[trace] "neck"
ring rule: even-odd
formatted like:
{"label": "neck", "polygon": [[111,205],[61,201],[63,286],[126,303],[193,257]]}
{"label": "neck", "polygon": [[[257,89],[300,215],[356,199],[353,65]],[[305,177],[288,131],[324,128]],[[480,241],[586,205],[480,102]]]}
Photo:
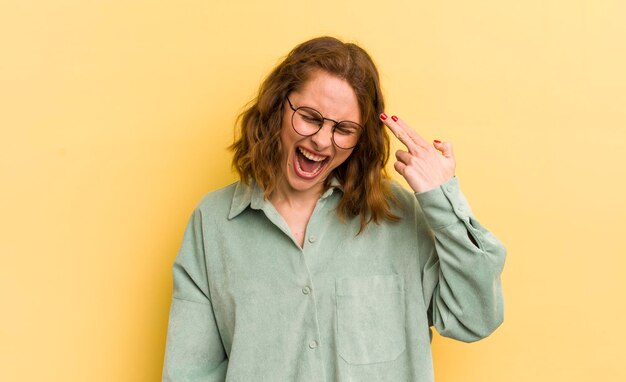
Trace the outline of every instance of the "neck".
{"label": "neck", "polygon": [[286,182],[281,181],[269,197],[270,202],[276,206],[281,205],[279,206],[297,209],[305,208],[307,209],[316,204],[323,191],[323,184],[319,184],[318,186],[305,191],[299,191],[292,189]]}

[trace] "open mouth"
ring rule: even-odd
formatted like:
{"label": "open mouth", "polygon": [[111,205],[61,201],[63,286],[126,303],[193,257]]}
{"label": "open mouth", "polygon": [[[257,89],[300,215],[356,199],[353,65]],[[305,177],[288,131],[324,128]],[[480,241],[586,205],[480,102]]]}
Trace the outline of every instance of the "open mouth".
{"label": "open mouth", "polygon": [[330,157],[317,155],[301,147],[296,147],[296,160],[294,166],[296,174],[300,177],[307,179],[315,178],[324,168],[328,162]]}

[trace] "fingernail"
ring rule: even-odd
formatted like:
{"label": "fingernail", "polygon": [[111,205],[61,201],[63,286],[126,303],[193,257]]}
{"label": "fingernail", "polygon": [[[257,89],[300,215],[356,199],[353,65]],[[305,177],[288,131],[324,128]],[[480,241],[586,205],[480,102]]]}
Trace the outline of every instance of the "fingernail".
{"label": "fingernail", "polygon": [[398,121],[398,117],[394,115],[391,117],[393,121],[397,122]]}
{"label": "fingernail", "polygon": [[434,140],[435,143],[440,143],[442,142],[438,140]]}
{"label": "fingernail", "polygon": [[380,116],[380,117],[382,120],[386,120],[388,118],[386,114],[385,113],[381,113]]}

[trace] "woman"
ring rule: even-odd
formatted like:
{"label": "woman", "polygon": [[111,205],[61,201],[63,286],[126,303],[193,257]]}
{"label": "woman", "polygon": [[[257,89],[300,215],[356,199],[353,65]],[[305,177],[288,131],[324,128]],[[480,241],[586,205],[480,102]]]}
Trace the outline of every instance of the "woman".
{"label": "woman", "polygon": [[[398,117],[386,117],[377,70],[365,50],[326,36],[308,41],[296,47],[263,83],[255,103],[241,115],[241,137],[233,144],[234,164],[242,181],[205,195],[192,214],[180,250],[173,267],[174,285],[163,377],[164,381],[428,381],[434,380],[430,344],[430,325],[443,335],[471,343],[487,336],[503,322],[503,306],[500,282],[506,248],[476,220],[459,188],[451,143],[435,141],[432,146]],[[384,169],[390,148],[385,125],[408,148],[397,152],[394,167],[412,187],[412,193],[387,178]]]}

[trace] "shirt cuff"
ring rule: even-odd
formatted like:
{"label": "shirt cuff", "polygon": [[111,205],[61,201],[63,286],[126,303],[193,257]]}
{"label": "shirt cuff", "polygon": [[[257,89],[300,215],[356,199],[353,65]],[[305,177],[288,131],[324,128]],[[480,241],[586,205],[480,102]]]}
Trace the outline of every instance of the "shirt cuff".
{"label": "shirt cuff", "polygon": [[435,230],[446,227],[458,221],[459,219],[469,223],[469,218],[474,216],[465,197],[461,192],[459,186],[458,179],[455,175],[454,177],[435,188],[424,192],[414,193],[431,228]]}

